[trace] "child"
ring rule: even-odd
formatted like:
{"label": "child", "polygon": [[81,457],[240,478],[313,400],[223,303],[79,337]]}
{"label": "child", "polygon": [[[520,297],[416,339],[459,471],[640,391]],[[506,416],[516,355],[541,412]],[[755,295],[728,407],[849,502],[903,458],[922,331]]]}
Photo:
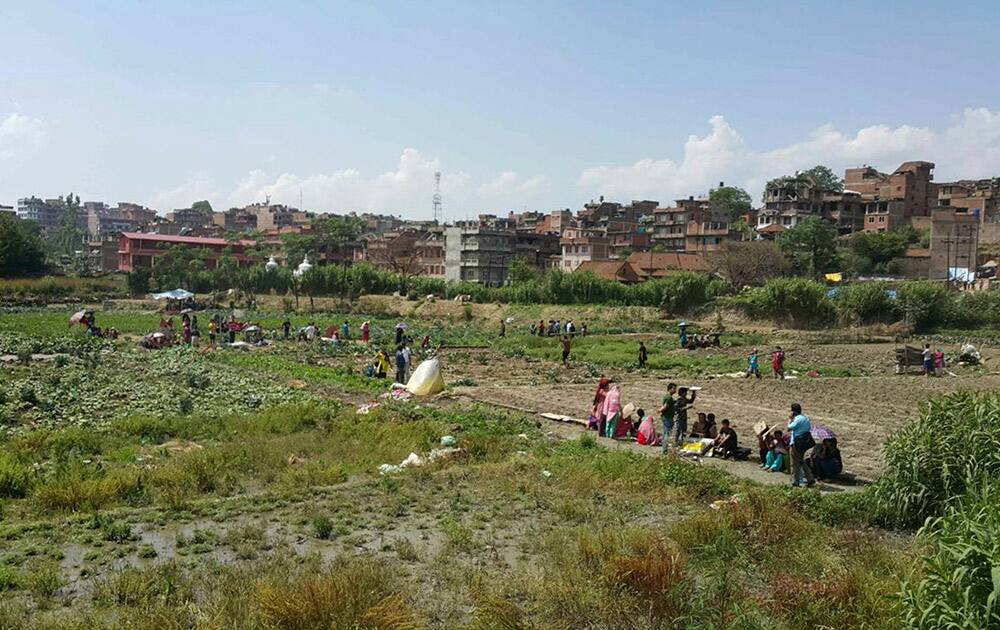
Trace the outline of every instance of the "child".
{"label": "child", "polygon": [[780,429],[775,429],[768,440],[768,450],[765,461],[762,467],[766,472],[779,472],[783,470],[785,461],[788,455],[789,441],[789,437],[784,435]]}
{"label": "child", "polygon": [[761,376],[759,369],[759,360],[758,349],[754,348],[748,359],[748,367],[746,377],[754,376],[760,380]]}

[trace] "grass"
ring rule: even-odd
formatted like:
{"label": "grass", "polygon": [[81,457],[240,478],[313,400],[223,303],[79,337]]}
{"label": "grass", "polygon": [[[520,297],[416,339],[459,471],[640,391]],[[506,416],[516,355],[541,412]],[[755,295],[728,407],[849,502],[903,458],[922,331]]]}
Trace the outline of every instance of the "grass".
{"label": "grass", "polygon": [[[0,483],[3,500],[0,528],[0,626],[12,619],[37,627],[376,627],[380,628],[707,627],[729,628],[898,627],[901,615],[892,598],[915,565],[916,551],[871,526],[868,495],[830,496],[759,487],[712,467],[600,447],[591,437],[559,442],[529,417],[464,404],[386,403],[364,417],[332,398],[342,393],[368,397],[381,389],[355,373],[368,353],[350,345],[335,352],[283,342],[264,352],[218,352],[200,358],[186,351],[135,354],[125,345],[111,346],[90,378],[103,400],[77,394],[102,421],[79,423],[38,407],[52,401],[71,407],[74,379],[87,374],[74,358],[64,365],[11,366],[1,390],[10,394],[0,406],[30,420],[2,437]],[[742,353],[687,352],[673,348],[672,334],[648,341],[654,370],[734,372]],[[578,341],[579,361],[632,362],[637,341],[633,338],[592,336]],[[380,477],[377,466],[437,448],[443,435],[455,435],[463,452],[451,459]],[[99,386],[107,375],[157,387],[149,409]],[[499,349],[541,359],[558,350],[554,340],[514,337],[498,343]],[[254,407],[245,403],[241,383],[285,393]],[[469,330],[441,333],[446,339],[486,339],[475,320]],[[31,384],[39,404],[29,406],[15,394],[22,383]],[[175,412],[181,391],[195,403],[190,414]],[[736,495],[739,500],[714,511],[707,504]],[[387,335],[392,318],[381,318],[377,334]],[[287,384],[294,379],[307,382],[305,392]]]}

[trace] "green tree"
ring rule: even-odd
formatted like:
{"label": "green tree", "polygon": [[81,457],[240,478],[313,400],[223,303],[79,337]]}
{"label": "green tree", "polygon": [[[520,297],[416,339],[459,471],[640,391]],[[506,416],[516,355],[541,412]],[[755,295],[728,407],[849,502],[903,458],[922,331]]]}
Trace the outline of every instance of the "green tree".
{"label": "green tree", "polygon": [[765,190],[766,197],[766,188],[785,186],[797,187],[812,185],[824,191],[837,192],[843,192],[843,180],[826,166],[818,165],[812,168],[793,175],[782,176],[768,181]]}
{"label": "green tree", "polygon": [[822,165],[818,165],[801,173],[801,175],[808,178],[819,188],[826,191],[842,192],[844,184],[843,179],[838,176],[828,167]]}
{"label": "green tree", "polygon": [[513,284],[517,284],[529,282],[538,278],[539,274],[539,269],[524,257],[517,257],[511,263],[509,267],[508,272],[510,279]]}
{"label": "green tree", "polygon": [[37,233],[37,228],[18,218],[6,213],[0,213],[0,276],[7,277],[16,277],[43,272],[45,268],[45,256],[41,240]]}
{"label": "green tree", "polygon": [[859,267],[857,271],[866,273],[873,271],[883,272],[887,271],[890,262],[903,255],[910,243],[910,239],[919,236],[901,231],[880,232],[882,233],[864,232],[855,233],[850,240],[850,249],[857,258],[853,259],[853,264]]}
{"label": "green tree", "polygon": [[742,188],[729,186],[725,186],[712,190],[709,196],[709,201],[718,209],[726,213],[730,223],[734,222],[752,209],[752,200],[749,194]]}
{"label": "green tree", "polygon": [[778,243],[794,268],[802,269],[811,277],[833,270],[837,261],[836,230],[833,226],[817,217],[808,217],[779,236]]}
{"label": "green tree", "polygon": [[213,214],[213,209],[209,201],[205,200],[200,200],[192,203],[191,208],[193,210],[205,214]]}
{"label": "green tree", "polygon": [[132,296],[140,296],[150,292],[150,284],[152,272],[149,268],[140,267],[135,269],[127,274],[127,284],[129,291]]}

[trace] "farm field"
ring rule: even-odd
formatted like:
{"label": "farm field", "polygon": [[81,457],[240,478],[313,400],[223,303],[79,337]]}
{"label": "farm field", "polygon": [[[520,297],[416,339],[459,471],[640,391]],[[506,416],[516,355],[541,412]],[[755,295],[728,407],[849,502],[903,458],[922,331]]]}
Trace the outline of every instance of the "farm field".
{"label": "farm field", "polygon": [[[571,368],[559,366],[557,341],[524,333],[533,318],[558,317],[559,307],[477,308],[470,318],[460,304],[404,305],[371,302],[372,313],[322,312],[292,315],[293,326],[372,322],[374,344],[388,345],[396,322],[403,316],[417,344],[425,333],[440,350],[448,390],[437,398],[387,402],[365,416],[354,410],[388,390],[388,383],[361,376],[373,352],[353,342],[336,349],[292,341],[250,350],[139,349],[138,338],[155,329],[161,315],[147,310],[98,310],[98,323],[123,332],[117,341],[91,340],[65,325],[72,308],[19,309],[0,312],[0,371],[0,627],[271,627],[467,628],[897,627],[900,612],[893,597],[917,557],[910,536],[869,527],[861,500],[838,492],[799,492],[760,483],[755,463],[700,467],[650,448],[614,448],[577,428],[540,419],[541,411],[586,417],[597,379],[603,373],[620,382],[624,401],[655,409],[668,381],[703,386],[696,408],[732,420],[744,443],[757,420],[783,421],[792,400],[839,435],[846,468],[860,478],[877,478],[884,466],[881,445],[915,418],[927,397],[960,389],[997,390],[996,352],[985,347],[985,367],[952,369],[955,375],[933,379],[891,373],[894,343],[818,343],[815,335],[753,327],[727,329],[721,349],[677,350],[671,321],[658,320],[648,308],[624,318],[567,310],[594,333],[575,343]],[[752,346],[767,350],[777,343],[788,349],[793,380],[735,378]],[[425,458],[450,434],[460,450],[399,474],[379,475],[380,464],[397,464],[413,452]],[[285,316],[277,308],[247,315],[267,330],[277,329]],[[633,357],[640,338],[650,349],[650,367],[639,371]],[[496,337],[501,316],[515,319],[506,340]]]}

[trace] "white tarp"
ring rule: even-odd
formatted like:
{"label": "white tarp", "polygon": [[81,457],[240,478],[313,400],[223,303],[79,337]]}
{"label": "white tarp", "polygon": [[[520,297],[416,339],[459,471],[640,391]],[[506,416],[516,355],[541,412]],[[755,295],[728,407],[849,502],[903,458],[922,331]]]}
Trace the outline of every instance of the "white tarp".
{"label": "white tarp", "polygon": [[179,288],[177,289],[160,293],[152,294],[152,298],[155,300],[167,299],[180,300],[186,299],[194,297],[194,294],[188,291]]}

